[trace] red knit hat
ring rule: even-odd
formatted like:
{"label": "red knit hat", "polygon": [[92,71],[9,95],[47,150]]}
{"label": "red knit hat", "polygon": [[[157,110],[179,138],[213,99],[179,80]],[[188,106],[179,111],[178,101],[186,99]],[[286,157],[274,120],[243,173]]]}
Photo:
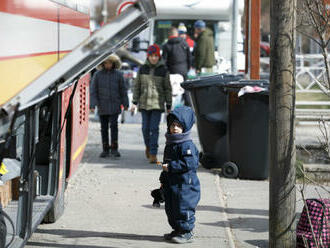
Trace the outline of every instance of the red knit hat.
{"label": "red knit hat", "polygon": [[160,49],[158,45],[156,44],[152,44],[154,45],[150,45],[147,49],[147,56],[149,57],[151,55],[155,54],[160,57]]}

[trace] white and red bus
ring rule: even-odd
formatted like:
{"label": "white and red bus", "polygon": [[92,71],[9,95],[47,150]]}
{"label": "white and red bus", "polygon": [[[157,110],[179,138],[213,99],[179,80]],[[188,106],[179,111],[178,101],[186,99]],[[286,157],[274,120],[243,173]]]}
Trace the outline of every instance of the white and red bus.
{"label": "white and red bus", "polygon": [[64,194],[67,182],[77,168],[87,142],[89,103],[89,72],[97,65],[131,38],[147,27],[149,19],[155,15],[155,7],[152,0],[133,1],[127,9],[127,1],[107,0],[107,6],[125,6],[125,10],[91,34],[90,27],[91,12],[95,18],[105,12],[98,6],[90,5],[90,0],[0,0],[0,158],[0,200],[2,208],[0,214],[0,247],[23,247],[40,222],[55,222],[64,211]]}

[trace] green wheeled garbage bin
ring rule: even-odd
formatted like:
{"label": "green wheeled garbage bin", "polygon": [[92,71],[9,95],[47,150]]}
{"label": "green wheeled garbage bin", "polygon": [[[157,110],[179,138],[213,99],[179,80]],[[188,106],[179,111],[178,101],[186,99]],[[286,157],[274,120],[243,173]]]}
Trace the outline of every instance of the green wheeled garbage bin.
{"label": "green wheeled garbage bin", "polygon": [[228,119],[227,93],[225,85],[231,82],[240,80],[243,76],[238,75],[220,74],[206,77],[202,77],[192,80],[187,81],[181,84],[184,89],[188,91],[192,101],[196,116],[197,122],[197,128],[202,149],[200,160],[203,167],[208,168],[220,168],[222,164],[229,160],[228,153],[227,137],[228,133],[228,129],[227,125]]}
{"label": "green wheeled garbage bin", "polygon": [[[250,179],[264,179],[268,178],[269,168],[269,138],[268,134],[269,126],[268,122],[269,118],[269,82],[266,80],[244,80],[227,85],[228,95],[228,153],[229,161],[222,165],[223,174],[227,177],[236,177]],[[239,96],[239,91],[241,95]]]}

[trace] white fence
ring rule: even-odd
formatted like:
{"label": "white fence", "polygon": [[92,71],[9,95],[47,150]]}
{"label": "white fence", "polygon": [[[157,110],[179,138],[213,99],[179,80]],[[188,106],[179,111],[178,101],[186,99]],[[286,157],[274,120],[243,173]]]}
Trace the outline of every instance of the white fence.
{"label": "white fence", "polygon": [[[326,72],[324,64],[324,57],[320,54],[307,54],[303,55],[296,55],[296,87],[297,92],[306,93],[329,93],[329,89],[325,86],[326,78]],[[330,55],[327,60],[330,61]]]}
{"label": "white fence", "polygon": [[[296,111],[296,119],[303,121],[307,121],[330,120],[330,101],[328,101],[330,94],[329,88],[327,86],[326,71],[324,63],[324,59],[322,55],[318,54],[307,54],[303,55],[296,55],[296,92],[300,94],[306,94],[306,100],[297,100],[296,103],[297,108]],[[320,98],[323,100],[309,100],[308,93],[309,95],[313,94],[316,98]],[[306,108],[300,108],[304,106]],[[330,60],[330,56],[328,59]]]}

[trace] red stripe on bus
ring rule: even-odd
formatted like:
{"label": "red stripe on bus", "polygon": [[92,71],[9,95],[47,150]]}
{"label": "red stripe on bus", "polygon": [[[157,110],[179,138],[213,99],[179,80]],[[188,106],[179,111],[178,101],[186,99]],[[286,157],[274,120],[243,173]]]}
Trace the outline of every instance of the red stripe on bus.
{"label": "red stripe on bus", "polygon": [[89,16],[80,12],[72,10],[72,9],[62,6],[60,8],[60,22],[63,23],[72,25],[84,28],[89,29],[89,22],[90,24]]}
{"label": "red stripe on bus", "polygon": [[[46,0],[15,0],[17,1],[9,0],[0,0],[0,12],[4,12],[6,13],[25,16],[44,20],[63,23],[81,27],[89,29],[89,16],[80,12],[71,9],[62,5]],[[60,14],[60,18],[58,18],[58,9]]]}
{"label": "red stripe on bus", "polygon": [[[36,53],[30,54],[19,55],[9,56],[4,56],[0,57],[0,61],[14,59],[25,58],[29,57],[33,57],[47,55],[53,55],[58,53],[59,52],[55,51],[53,51],[51,52]],[[69,50],[65,51],[60,51],[59,53],[67,53],[71,52],[73,50]]]}

